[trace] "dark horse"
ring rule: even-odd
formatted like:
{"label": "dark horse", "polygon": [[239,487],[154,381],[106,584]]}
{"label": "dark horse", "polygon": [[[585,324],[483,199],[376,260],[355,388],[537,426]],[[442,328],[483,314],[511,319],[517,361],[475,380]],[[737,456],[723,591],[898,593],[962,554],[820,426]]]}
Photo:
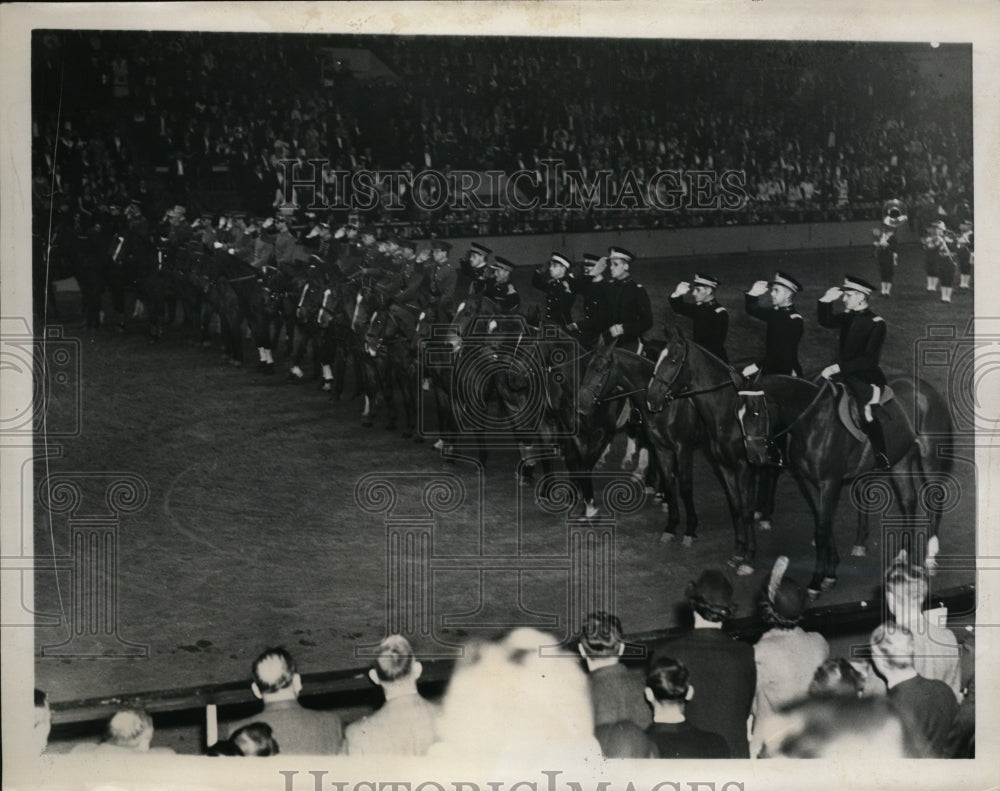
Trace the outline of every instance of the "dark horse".
{"label": "dark horse", "polygon": [[754,489],[754,469],[747,456],[742,429],[735,415],[737,392],[741,379],[727,364],[697,344],[687,340],[677,331],[668,328],[666,344],[656,364],[646,395],[648,409],[656,414],[675,399],[690,399],[700,420],[705,427],[708,454],[714,470],[723,485],[734,527],[735,551],[729,562],[741,577],[753,573],[753,562],[756,550],[756,541],[752,512]]}
{"label": "dark horse", "polygon": [[365,335],[365,349],[374,362],[380,374],[388,416],[387,429],[395,430],[397,417],[396,402],[397,393],[402,401],[405,422],[405,427],[402,433],[403,438],[413,438],[416,424],[417,392],[417,333],[416,329],[419,313],[419,307],[394,305],[373,313]]}
{"label": "dark horse", "polygon": [[[767,444],[777,435],[788,434],[788,463],[797,480],[808,484],[801,487],[815,518],[816,567],[808,590],[813,597],[835,585],[839,559],[832,522],[843,484],[857,478],[862,488],[886,476],[906,516],[916,513],[918,499],[931,516],[925,563],[929,571],[934,571],[939,544],[937,535],[941,512],[933,503],[938,494],[927,489],[931,482],[928,473],[945,474],[950,470],[950,458],[937,450],[953,433],[948,407],[940,395],[926,382],[900,378],[889,382],[896,397],[880,408],[886,421],[903,427],[890,437],[889,452],[894,469],[888,474],[873,473],[871,443],[857,439],[844,425],[838,414],[839,388],[826,381],[821,385],[786,376],[761,376],[754,384],[754,391],[742,393],[732,401],[746,434],[748,455],[757,462],[767,457]],[[859,508],[858,532],[852,555],[864,556],[868,530],[867,515]],[[914,415],[924,434],[917,438],[905,416]]]}
{"label": "dark horse", "polygon": [[580,428],[590,432],[611,431],[610,442],[624,398],[628,400],[632,408],[640,412],[646,436],[652,449],[668,514],[661,541],[670,541],[675,537],[680,518],[677,493],[678,487],[684,504],[686,520],[685,546],[690,545],[696,536],[698,521],[693,499],[693,451],[703,440],[703,433],[691,399],[672,400],[659,411],[653,412],[646,402],[647,385],[653,375],[655,364],[641,355],[620,349],[613,343],[597,345],[580,384],[577,409],[586,423]]}

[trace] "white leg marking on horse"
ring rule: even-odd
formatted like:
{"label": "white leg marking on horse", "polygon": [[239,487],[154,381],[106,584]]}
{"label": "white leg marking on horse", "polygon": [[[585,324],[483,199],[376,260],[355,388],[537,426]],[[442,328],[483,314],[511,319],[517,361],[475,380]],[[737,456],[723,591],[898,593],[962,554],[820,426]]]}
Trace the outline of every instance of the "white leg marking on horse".
{"label": "white leg marking on horse", "polygon": [[361,416],[368,416],[370,412],[370,403],[369,396],[365,395],[364,398],[364,408]]}

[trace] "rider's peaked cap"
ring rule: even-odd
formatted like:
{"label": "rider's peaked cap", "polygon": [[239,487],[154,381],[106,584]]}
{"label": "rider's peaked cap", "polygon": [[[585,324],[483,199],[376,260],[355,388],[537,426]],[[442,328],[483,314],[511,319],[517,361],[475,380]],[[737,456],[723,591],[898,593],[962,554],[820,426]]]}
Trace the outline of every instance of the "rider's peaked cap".
{"label": "rider's peaked cap", "polygon": [[871,295],[874,289],[873,285],[864,279],[849,275],[847,275],[844,280],[843,289],[857,291],[866,295]]}
{"label": "rider's peaked cap", "polygon": [[496,256],[493,264],[493,268],[500,269],[510,272],[514,271],[514,264],[507,259],[500,256]]}
{"label": "rider's peaked cap", "polygon": [[452,244],[446,240],[442,239],[436,239],[432,241],[431,246],[432,250],[437,250],[450,251],[452,248]]}
{"label": "rider's peaked cap", "polygon": [[613,246],[609,247],[608,256],[609,259],[620,259],[630,264],[635,258],[635,254],[625,248],[618,246]]}
{"label": "rider's peaked cap", "polygon": [[487,257],[491,255],[493,251],[489,248],[477,242],[472,242],[470,246],[470,252],[477,252],[481,254],[485,257]]}
{"label": "rider's peaked cap", "polygon": [[557,264],[564,267],[569,268],[571,264],[567,256],[559,252],[552,252],[550,258],[550,264]]}
{"label": "rider's peaked cap", "polygon": [[774,276],[771,282],[772,285],[781,285],[786,287],[794,293],[799,293],[802,289],[802,284],[796,279],[787,273],[781,271],[777,271]]}
{"label": "rider's peaked cap", "polygon": [[718,278],[714,276],[696,273],[693,279],[693,283],[696,285],[700,285],[709,287],[715,289],[719,286],[721,281]]}
{"label": "rider's peaked cap", "polygon": [[697,582],[692,582],[687,586],[686,595],[693,609],[704,614],[714,615],[719,619],[727,617],[735,610],[732,585],[723,573],[716,570],[709,569],[702,572]]}

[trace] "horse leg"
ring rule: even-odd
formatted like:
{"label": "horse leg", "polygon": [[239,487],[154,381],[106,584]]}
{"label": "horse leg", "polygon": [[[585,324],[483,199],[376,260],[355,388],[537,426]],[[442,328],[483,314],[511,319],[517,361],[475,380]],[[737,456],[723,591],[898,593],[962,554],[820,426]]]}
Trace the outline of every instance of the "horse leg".
{"label": "horse leg", "polygon": [[[667,543],[674,540],[679,522],[679,507],[677,493],[677,458],[672,449],[662,447],[657,449],[655,456],[660,474],[660,485],[667,511],[667,522],[660,537],[661,543]],[[685,536],[684,545],[690,546],[694,538],[693,533]]]}
{"label": "horse leg", "polygon": [[814,600],[821,592],[830,590],[837,583],[836,570],[839,562],[833,525],[833,520],[842,487],[841,478],[832,477],[819,483],[818,516],[814,537],[816,553],[816,564],[813,576],[808,586],[808,595]]}
{"label": "horse leg", "polygon": [[763,531],[772,530],[772,517],[774,506],[776,489],[780,470],[770,467],[760,467],[754,469],[755,489],[754,519],[757,523],[757,528]]}
{"label": "horse leg", "polygon": [[676,450],[677,480],[680,496],[684,504],[686,520],[685,545],[689,545],[696,537],[698,524],[699,524],[693,498],[693,463],[694,447],[688,443],[680,443]]}

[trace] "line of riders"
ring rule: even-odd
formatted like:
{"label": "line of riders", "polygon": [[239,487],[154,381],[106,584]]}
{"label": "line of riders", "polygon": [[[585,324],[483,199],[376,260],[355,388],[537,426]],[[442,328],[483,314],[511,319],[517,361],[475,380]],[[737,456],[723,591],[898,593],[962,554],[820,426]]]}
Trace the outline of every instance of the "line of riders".
{"label": "line of riders", "polygon": [[[428,394],[437,417],[438,449],[472,437],[485,461],[484,424],[489,423],[518,442],[522,483],[532,484],[535,461],[549,462],[537,449],[556,447],[591,516],[595,511],[593,476],[618,431],[628,431],[631,458],[638,443],[669,516],[663,539],[673,538],[679,521],[678,488],[689,516],[685,544],[695,537],[690,451],[704,445],[727,494],[738,538],[734,565],[744,574],[755,549],[742,513],[747,483],[726,481],[727,463],[744,476],[752,440],[767,440],[755,464],[781,468],[797,417],[779,442],[753,402],[763,378],[802,378],[798,352],[804,321],[792,302],[803,286],[787,271],[754,283],[745,293],[746,313],[766,324],[765,356],[738,372],[731,369],[725,347],[730,315],[715,298],[719,278],[701,273],[678,284],[668,300],[673,313],[691,320],[690,342],[670,327],[665,342],[644,339],[654,322],[648,291],[630,276],[634,253],[612,246],[604,256],[584,254],[578,273],[567,255],[555,252],[532,272],[531,284],[544,294],[543,315],[524,317],[512,262],[475,241],[464,258],[453,265],[450,242],[436,239],[419,252],[414,241],[390,235],[383,239],[353,218],[337,230],[320,219],[298,230],[288,214],[257,221],[237,212],[188,220],[183,206],[173,207],[154,230],[135,202],[120,214],[111,213],[72,240],[75,229],[61,229],[63,248],[75,250],[87,326],[100,326],[103,291],[109,289],[119,328],[124,329],[126,288],[135,289],[137,311],[144,311],[151,343],[158,341],[181,307],[186,320],[198,329],[202,343],[210,346],[210,327],[217,320],[228,360],[242,364],[245,332],[253,338],[261,374],[275,374],[275,349],[284,337],[290,380],[302,380],[309,354],[322,377],[322,389],[340,399],[349,363],[357,393],[363,397],[362,425],[373,426],[377,406],[387,410],[387,428],[397,429],[397,398],[406,417],[403,435],[420,441],[421,394]],[[857,427],[870,442],[868,469],[885,470],[904,457],[907,445],[888,449],[879,416],[886,413],[887,379],[878,365],[887,324],[868,307],[873,285],[852,275],[818,299],[818,323],[840,333],[839,355],[822,373],[820,381],[836,380],[854,403]],[[702,411],[726,387],[742,399],[738,419],[730,406],[719,420]],[[773,507],[774,475],[753,494],[764,530]],[[837,559],[824,542],[815,580],[830,581]],[[726,421],[736,426],[735,450],[726,450],[713,434]],[[705,371],[718,369],[720,382],[699,388],[693,360]],[[445,364],[429,363],[428,351],[444,352]],[[573,319],[576,298],[583,299],[582,317]],[[820,397],[811,391],[804,406],[811,409]],[[856,462],[859,444],[847,446]]]}

